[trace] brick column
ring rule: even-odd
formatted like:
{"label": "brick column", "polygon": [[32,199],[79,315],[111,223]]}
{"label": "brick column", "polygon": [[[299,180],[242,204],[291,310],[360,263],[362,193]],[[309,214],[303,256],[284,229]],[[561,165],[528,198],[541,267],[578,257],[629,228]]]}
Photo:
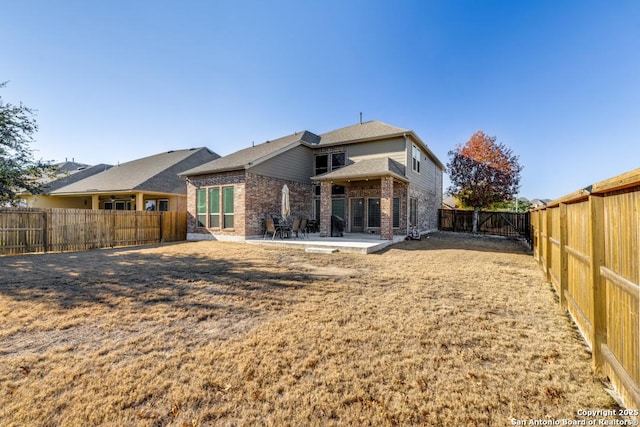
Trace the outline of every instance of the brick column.
{"label": "brick column", "polygon": [[393,177],[383,177],[381,180],[381,193],[380,197],[381,209],[381,222],[380,233],[381,239],[388,240],[393,240],[393,234]]}
{"label": "brick column", "polygon": [[328,237],[331,235],[330,231],[331,223],[331,211],[332,207],[331,202],[331,190],[332,186],[330,182],[322,181],[320,184],[321,189],[320,202],[320,237]]}

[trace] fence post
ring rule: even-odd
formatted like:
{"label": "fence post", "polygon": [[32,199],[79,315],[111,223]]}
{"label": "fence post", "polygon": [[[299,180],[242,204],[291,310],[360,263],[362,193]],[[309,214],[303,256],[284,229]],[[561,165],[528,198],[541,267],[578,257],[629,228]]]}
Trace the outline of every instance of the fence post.
{"label": "fence post", "polygon": [[591,318],[592,322],[591,335],[593,368],[598,375],[602,374],[604,365],[604,359],[600,344],[606,344],[607,337],[606,314],[606,284],[601,279],[600,267],[604,264],[604,243],[604,202],[601,196],[590,195],[588,200],[590,217],[589,229],[590,235],[590,273],[592,308]]}
{"label": "fence post", "polygon": [[42,224],[42,230],[43,249],[44,253],[47,253],[49,248],[48,241],[48,215],[47,211],[43,211],[42,214],[43,219]]}
{"label": "fence post", "polygon": [[159,231],[160,229],[159,238],[159,243],[163,243],[163,224],[164,212],[160,212],[159,221]]}
{"label": "fence post", "polygon": [[455,208],[453,211],[453,232],[456,232],[457,218],[456,212],[457,212]]}
{"label": "fence post", "polygon": [[552,282],[551,273],[551,260],[552,244],[550,240],[551,228],[550,230],[551,220],[551,209],[547,208],[545,211],[545,218],[546,222],[545,237],[546,244],[545,251],[545,263],[546,280],[549,284]]}
{"label": "fence post", "polygon": [[542,226],[543,224],[542,219],[544,211],[542,210],[538,210],[537,221],[537,227],[538,231],[537,233],[538,237],[537,241],[538,247],[538,263],[540,268],[544,269],[543,261],[544,259],[544,254],[542,253],[543,243],[542,244],[543,239]]}
{"label": "fence post", "polygon": [[566,292],[568,285],[568,253],[566,252],[567,240],[568,240],[567,207],[566,203],[560,203],[559,207],[560,211],[560,274],[559,297],[560,306],[563,310],[567,310]]}

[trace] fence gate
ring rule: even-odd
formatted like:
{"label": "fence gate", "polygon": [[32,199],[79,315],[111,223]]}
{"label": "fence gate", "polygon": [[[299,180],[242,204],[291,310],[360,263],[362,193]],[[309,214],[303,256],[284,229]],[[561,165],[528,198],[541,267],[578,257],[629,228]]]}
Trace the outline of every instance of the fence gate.
{"label": "fence gate", "polygon": [[[530,213],[519,213],[492,211],[479,211],[478,233],[512,237],[523,238],[531,243],[530,217]],[[473,216],[474,212],[469,210],[451,210],[439,209],[439,217],[438,228],[443,231],[466,232],[472,232],[473,226]]]}

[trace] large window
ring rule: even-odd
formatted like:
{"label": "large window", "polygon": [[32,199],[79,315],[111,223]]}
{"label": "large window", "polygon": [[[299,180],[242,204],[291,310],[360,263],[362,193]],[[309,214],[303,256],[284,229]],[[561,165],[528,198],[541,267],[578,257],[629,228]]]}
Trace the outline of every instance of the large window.
{"label": "large window", "polygon": [[334,198],[332,201],[332,215],[337,216],[343,219],[345,218],[345,199],[343,198]]}
{"label": "large window", "polygon": [[167,199],[161,199],[157,200],[150,199],[145,200],[145,204],[144,204],[146,212],[147,211],[168,211],[169,209],[169,200]]}
{"label": "large window", "polygon": [[413,198],[410,198],[409,201],[410,205],[409,218],[410,226],[415,227],[417,226],[417,199]]}
{"label": "large window", "polygon": [[[381,209],[380,198],[369,198],[367,202],[367,214],[368,226],[373,228],[381,226]],[[400,228],[400,197],[394,197],[392,201],[392,207],[393,211],[392,222],[393,220],[392,227],[395,228]]]}
{"label": "large window", "polygon": [[212,187],[212,188],[197,190],[196,194],[197,212],[197,226],[209,228],[234,228],[234,187]]}
{"label": "large window", "polygon": [[220,228],[220,188],[209,188],[209,228]]}
{"label": "large window", "polygon": [[223,187],[223,194],[224,224],[224,228],[234,228],[234,187]]}
{"label": "large window", "polygon": [[416,145],[412,145],[412,170],[418,173],[420,173],[420,151]]}
{"label": "large window", "polygon": [[196,191],[196,201],[197,227],[206,227],[206,215],[207,211],[206,198],[206,189],[200,189]]}
{"label": "large window", "polygon": [[400,198],[394,196],[393,201],[393,228],[399,228],[400,226]]}
{"label": "large window", "polygon": [[368,227],[380,227],[381,217],[380,198],[369,198],[367,201],[367,211]]}

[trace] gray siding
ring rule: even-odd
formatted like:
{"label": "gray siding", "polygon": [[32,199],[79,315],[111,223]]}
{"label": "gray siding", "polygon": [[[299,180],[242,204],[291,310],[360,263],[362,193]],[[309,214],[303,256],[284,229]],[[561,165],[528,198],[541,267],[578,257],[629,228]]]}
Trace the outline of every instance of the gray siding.
{"label": "gray siding", "polygon": [[388,157],[406,166],[407,164],[406,151],[406,147],[404,138],[400,137],[395,139],[359,143],[346,146],[346,153],[348,158],[353,162],[379,157]]}
{"label": "gray siding", "polygon": [[312,151],[308,147],[302,146],[298,146],[248,169],[248,172],[259,175],[288,180],[304,183],[310,183],[310,177],[312,176],[314,165],[313,166],[314,157]]}
{"label": "gray siding", "polygon": [[[442,194],[442,171],[430,157],[421,149],[419,144],[414,143],[411,139],[406,139],[406,150],[405,161],[407,166],[406,169],[406,176],[409,178],[411,185],[417,187],[422,191],[434,194]],[[420,173],[413,171],[412,162],[412,146],[415,145],[420,149]]]}

